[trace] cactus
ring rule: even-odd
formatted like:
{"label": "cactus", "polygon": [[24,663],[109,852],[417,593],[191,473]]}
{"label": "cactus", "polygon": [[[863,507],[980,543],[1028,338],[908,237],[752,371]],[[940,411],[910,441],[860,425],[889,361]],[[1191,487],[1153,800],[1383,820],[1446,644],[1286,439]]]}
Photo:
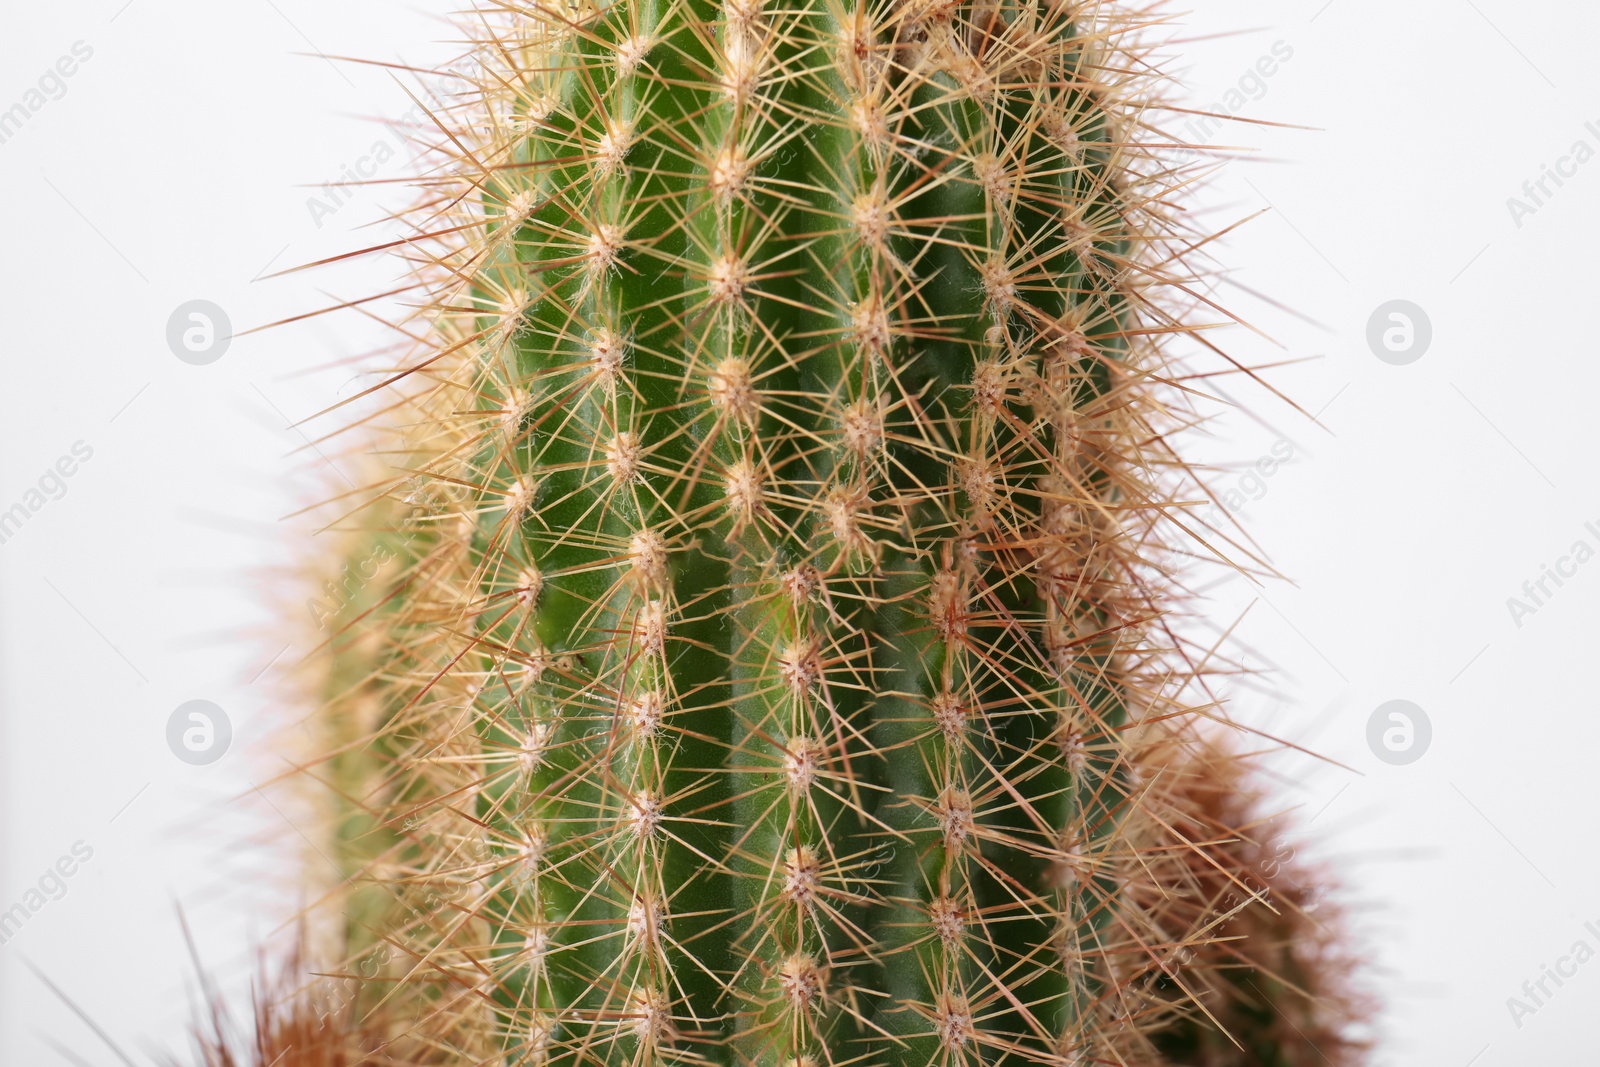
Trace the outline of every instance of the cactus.
{"label": "cactus", "polygon": [[[349,625],[375,663],[326,710],[329,722],[361,725],[328,756],[345,809],[344,862],[359,864],[345,966],[384,1015],[395,1062],[840,1065],[1351,1062],[1340,991],[1299,975],[1300,902],[1271,893],[1237,771],[1185,696],[1202,674],[1169,626],[1184,469],[1166,435],[1187,424],[1173,342],[1194,335],[1189,233],[1172,203],[1187,178],[1167,165],[1152,116],[1166,87],[1148,56],[1152,13],[1107,3],[915,0],[894,4],[520,0],[476,12],[472,59],[434,137],[442,153],[405,244],[419,311],[397,327],[418,349],[381,382],[398,438],[385,452],[398,474],[371,494],[400,576]],[[1215,914],[1228,889],[1233,911],[1278,917],[1258,954]],[[1258,1009],[1325,1035],[1316,1061]]]}

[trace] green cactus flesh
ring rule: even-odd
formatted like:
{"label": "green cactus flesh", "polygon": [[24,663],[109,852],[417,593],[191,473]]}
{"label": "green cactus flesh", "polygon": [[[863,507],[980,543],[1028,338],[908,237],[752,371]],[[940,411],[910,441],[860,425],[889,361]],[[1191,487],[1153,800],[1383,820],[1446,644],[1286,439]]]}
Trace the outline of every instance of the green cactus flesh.
{"label": "green cactus flesh", "polygon": [[1192,994],[1204,974],[1165,966],[1210,922],[1177,885],[1146,891],[1164,857],[1205,843],[1160,838],[1171,796],[1157,754],[1185,751],[1184,666],[1163,623],[1169,373],[1166,338],[1182,332],[1183,234],[1165,204],[1172,185],[1143,117],[1159,88],[1136,41],[1147,17],[1068,3],[634,1],[607,6],[540,0],[480,10],[474,63],[435,137],[452,161],[429,181],[409,250],[429,297],[406,333],[422,350],[385,384],[399,395],[405,519],[396,528],[403,580],[356,625],[381,634],[384,651],[361,693],[382,708],[362,744],[369,839],[364,878],[387,903],[359,910],[357,973],[375,974],[373,999],[403,1009],[423,1062],[849,1064],[1137,1062],[1162,1026],[1211,1014]]}

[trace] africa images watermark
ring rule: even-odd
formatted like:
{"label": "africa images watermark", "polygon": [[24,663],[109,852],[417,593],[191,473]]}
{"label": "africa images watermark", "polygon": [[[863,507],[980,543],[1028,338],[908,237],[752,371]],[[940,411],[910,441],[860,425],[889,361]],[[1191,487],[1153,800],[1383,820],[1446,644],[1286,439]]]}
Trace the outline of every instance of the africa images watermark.
{"label": "africa images watermark", "polygon": [[1291,60],[1295,54],[1293,47],[1283,40],[1278,40],[1223,93],[1221,99],[1211,104],[1200,114],[1193,115],[1185,124],[1182,131],[1187,147],[1180,151],[1181,156],[1191,156],[1200,152],[1196,146],[1206,144],[1228,119],[1236,115],[1250,103],[1261,100],[1269,90],[1268,80],[1276,75],[1284,64]]}
{"label": "africa images watermark", "polygon": [[72,44],[69,53],[61,56],[38,77],[34,86],[25,91],[20,99],[0,112],[0,146],[14,138],[27,123],[50,102],[64,97],[69,89],[68,81],[94,56],[94,49],[80,39]]}
{"label": "africa images watermark", "polygon": [[384,124],[388,135],[375,140],[364,154],[342,167],[338,176],[320,185],[323,194],[307,197],[306,208],[317,229],[321,229],[325,221],[355,200],[362,184],[373,180],[404,148],[416,139],[416,131],[437,124],[432,115],[443,107],[439,93],[426,88],[429,103],[418,102],[395,120]]}
{"label": "africa images watermark", "polygon": [[1237,515],[1251,503],[1261,500],[1270,490],[1269,481],[1295,458],[1295,446],[1286,439],[1279,439],[1262,455],[1245,467],[1231,470],[1220,484],[1213,484],[1205,489],[1210,501],[1198,507],[1191,513],[1206,529],[1219,530],[1224,523],[1224,515]]}
{"label": "africa images watermark", "polygon": [[[1517,1029],[1523,1028],[1525,1018],[1534,1015],[1549,1003],[1566,983],[1577,976],[1579,968],[1597,956],[1596,948],[1587,938],[1580,937],[1572,945],[1567,953],[1557,958],[1553,965],[1541,963],[1539,976],[1523,983],[1520,990],[1521,996],[1507,997],[1506,1006]],[[1584,923],[1584,930],[1600,944],[1600,926],[1593,920]]]}
{"label": "africa images watermark", "polygon": [[1588,137],[1575,140],[1566,154],[1559,157],[1554,164],[1542,163],[1539,176],[1523,182],[1521,189],[1522,197],[1514,195],[1507,198],[1506,205],[1512,220],[1518,229],[1522,228],[1526,220],[1544,207],[1569,180],[1577,176],[1580,168],[1600,154],[1600,124],[1592,119],[1583,126]]}
{"label": "africa images watermark", "polygon": [[1179,942],[1167,956],[1152,963],[1144,973],[1143,984],[1148,990],[1163,982],[1176,982],[1182,969],[1192,963],[1202,948],[1227,944],[1241,935],[1229,929],[1249,908],[1259,905],[1275,911],[1274,896],[1284,901],[1284,905],[1315,924],[1314,914],[1328,895],[1328,887],[1322,884],[1310,885],[1299,880],[1303,872],[1293,866],[1298,851],[1287,842],[1279,841],[1270,854],[1253,862],[1250,868],[1260,882],[1258,888],[1250,888],[1247,882],[1236,883],[1196,924],[1192,939]]}
{"label": "africa images watermark", "polygon": [[60,499],[67,494],[69,486],[67,480],[77,473],[82,463],[86,463],[94,454],[93,447],[80,440],[73,443],[68,454],[63,455],[42,473],[33,486],[24,491],[19,500],[0,511],[0,546],[9,543],[29,520],[49,503]]}
{"label": "africa images watermark", "polygon": [[320,630],[327,630],[329,619],[335,619],[358,600],[362,589],[379,574],[385,564],[397,557],[397,551],[385,544],[379,543],[366,558],[355,564],[345,563],[338,580],[330,579],[324,582],[325,598],[307,597],[306,606]]}
{"label": "africa images watermark", "polygon": [[1557,558],[1554,564],[1542,563],[1538,576],[1524,581],[1521,590],[1522,596],[1507,597],[1506,606],[1516,628],[1522,628],[1525,618],[1535,614],[1550,601],[1566,582],[1576,576],[1579,568],[1600,554],[1600,525],[1588,520],[1583,528],[1593,541],[1581,537],[1574,541],[1567,553]]}
{"label": "africa images watermark", "polygon": [[0,914],[0,945],[8,944],[34,916],[51,902],[61,900],[69,890],[68,880],[94,856],[94,848],[82,840],[77,840],[70,846],[70,854],[64,854],[37,879],[36,884],[25,891],[21,899]]}
{"label": "africa images watermark", "polygon": [[[319,629],[327,630],[330,620],[336,620],[361,599],[362,591],[377,577],[387,564],[409,549],[417,534],[415,527],[407,531],[395,546],[380,541],[360,562],[344,564],[337,579],[328,579],[323,584],[323,597],[313,596],[307,598],[305,606]],[[414,475],[398,489],[407,505],[417,514],[427,514],[433,505],[433,494],[426,478]]]}

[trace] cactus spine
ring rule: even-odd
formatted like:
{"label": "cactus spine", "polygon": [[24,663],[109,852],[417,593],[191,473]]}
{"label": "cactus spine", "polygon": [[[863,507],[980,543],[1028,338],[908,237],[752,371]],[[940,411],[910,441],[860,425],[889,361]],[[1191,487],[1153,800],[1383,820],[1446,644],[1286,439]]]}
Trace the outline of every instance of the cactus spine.
{"label": "cactus spine", "polygon": [[1105,4],[707,0],[536,0],[483,6],[458,108],[436,116],[449,164],[432,177],[408,251],[428,299],[406,333],[421,349],[383,384],[400,397],[400,476],[381,493],[407,509],[396,534],[404,577],[360,623],[386,650],[358,695],[382,706],[360,761],[381,767],[360,790],[367,890],[351,959],[421,1062],[839,1064],[1155,1062],[1161,1035],[1221,1012],[1211,969],[1188,961],[1217,928],[1197,885],[1261,888],[1233,872],[1224,826],[1179,833],[1183,781],[1208,759],[1180,696],[1190,672],[1165,628],[1164,530],[1172,517],[1168,337],[1186,332],[1182,232],[1145,112],[1161,91],[1138,41],[1151,16]]}

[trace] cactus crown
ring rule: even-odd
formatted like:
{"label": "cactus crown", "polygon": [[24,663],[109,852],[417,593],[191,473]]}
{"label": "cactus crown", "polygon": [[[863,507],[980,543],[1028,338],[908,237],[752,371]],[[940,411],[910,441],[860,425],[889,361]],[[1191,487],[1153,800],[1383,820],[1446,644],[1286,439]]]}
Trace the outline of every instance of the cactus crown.
{"label": "cactus crown", "polygon": [[[382,635],[381,653],[329,712],[350,734],[333,758],[354,801],[345,847],[371,885],[351,923],[351,970],[366,975],[418,1062],[880,1064],[1149,1062],[1240,1002],[1229,966],[1268,982],[1273,964],[1205,956],[1220,936],[1209,893],[1241,889],[1240,906],[1276,907],[1229,843],[1240,839],[1185,792],[1225,760],[1194,728],[1180,693],[1198,673],[1168,631],[1165,529],[1174,512],[1172,335],[1191,333],[1185,254],[1195,245],[1168,203],[1181,179],[1162,163],[1149,117],[1164,88],[1139,41],[1154,15],[1103,3],[770,0],[539,0],[488,4],[475,15],[472,65],[451,108],[434,115],[446,163],[430,176],[409,242],[422,309],[399,327],[418,350],[382,382],[403,429],[377,503],[404,574],[356,626]],[[1313,1031],[1310,979],[1295,1017]]]}

